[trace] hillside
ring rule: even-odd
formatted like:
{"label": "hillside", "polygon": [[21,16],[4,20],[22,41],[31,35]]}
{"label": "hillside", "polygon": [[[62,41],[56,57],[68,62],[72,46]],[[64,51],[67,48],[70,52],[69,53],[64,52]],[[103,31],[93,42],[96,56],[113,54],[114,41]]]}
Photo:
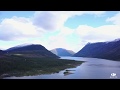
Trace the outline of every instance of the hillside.
{"label": "hillside", "polygon": [[71,50],[67,50],[70,54],[74,55],[75,53],[75,52]]}
{"label": "hillside", "polygon": [[43,46],[41,45],[35,44],[30,45],[22,46],[18,47],[18,46],[10,48],[4,51],[8,52],[6,53],[10,55],[12,54],[13,56],[13,54],[16,55],[30,57],[48,57],[59,58],[59,57],[52,53]]}
{"label": "hillside", "polygon": [[78,52],[73,56],[77,57],[87,57],[100,58],[107,59],[116,60],[120,60],[120,40],[118,39],[113,41],[107,42],[103,42],[93,43],[89,43],[86,45]]}
{"label": "hillside", "polygon": [[59,56],[73,56],[71,55],[75,54],[72,50],[68,50],[61,48],[57,48],[49,51],[51,51],[51,52]]}
{"label": "hillside", "polygon": [[35,58],[37,57],[32,58],[19,56],[6,56],[8,57],[4,57],[0,58],[0,79],[5,77],[16,76],[27,76],[46,74],[57,73],[62,70],[69,68],[73,68],[77,66],[82,64],[84,61],[67,60],[63,59],[53,58]]}
{"label": "hillside", "polygon": [[4,51],[0,50],[0,56],[2,56],[6,53]]}
{"label": "hillside", "polygon": [[3,54],[3,52],[4,51],[0,50],[0,54]]}

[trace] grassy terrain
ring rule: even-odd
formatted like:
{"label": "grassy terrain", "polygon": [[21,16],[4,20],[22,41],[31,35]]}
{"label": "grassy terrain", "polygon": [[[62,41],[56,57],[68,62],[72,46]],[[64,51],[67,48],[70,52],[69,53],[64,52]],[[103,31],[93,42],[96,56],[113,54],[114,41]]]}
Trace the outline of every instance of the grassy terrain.
{"label": "grassy terrain", "polygon": [[17,56],[14,55],[10,56],[0,57],[0,78],[3,78],[3,73],[4,75],[6,74],[10,76],[24,76],[33,75],[42,74],[53,73],[61,71],[59,70],[65,70],[63,69],[69,68],[76,67],[76,66],[81,64],[83,63],[82,61],[66,60],[61,59],[49,58],[41,58],[33,57],[35,58],[24,57],[19,55]]}

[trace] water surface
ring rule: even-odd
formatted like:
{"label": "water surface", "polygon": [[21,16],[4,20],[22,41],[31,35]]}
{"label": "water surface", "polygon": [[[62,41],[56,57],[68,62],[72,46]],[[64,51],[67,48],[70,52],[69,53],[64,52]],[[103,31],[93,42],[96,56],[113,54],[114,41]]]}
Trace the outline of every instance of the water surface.
{"label": "water surface", "polygon": [[[3,78],[6,79],[120,79],[120,61],[115,61],[103,59],[94,58],[90,58],[76,57],[61,57],[61,59],[66,59],[66,60],[68,59],[80,61],[86,61],[86,62],[75,68],[71,68],[63,70],[58,73],[50,74],[39,75],[33,76],[29,76],[15,77],[15,76]],[[68,72],[71,72],[67,74],[65,74],[63,73],[67,70],[73,70]],[[113,73],[115,74],[112,74]]]}

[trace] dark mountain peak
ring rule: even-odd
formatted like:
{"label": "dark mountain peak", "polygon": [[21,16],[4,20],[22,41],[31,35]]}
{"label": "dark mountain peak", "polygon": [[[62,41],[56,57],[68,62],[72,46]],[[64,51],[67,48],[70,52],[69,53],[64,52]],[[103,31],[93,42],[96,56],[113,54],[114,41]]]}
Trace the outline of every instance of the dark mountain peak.
{"label": "dark mountain peak", "polygon": [[100,58],[109,59],[116,60],[120,60],[120,39],[116,39],[112,41],[107,42],[109,41],[105,42],[97,42],[95,43],[87,44],[79,51],[75,54],[74,55],[74,56],[79,57],[87,57]]}
{"label": "dark mountain peak", "polygon": [[0,50],[1,53],[3,51],[1,50]]}
{"label": "dark mountain peak", "polygon": [[31,45],[22,46],[25,47],[41,47],[46,48],[40,44],[29,44]]}
{"label": "dark mountain peak", "polygon": [[1,50],[0,51],[0,55],[5,53],[5,51]]}
{"label": "dark mountain peak", "polygon": [[40,44],[20,44],[22,45],[18,45],[14,47],[29,47],[33,46],[36,47],[38,46],[45,47]]}
{"label": "dark mountain peak", "polygon": [[23,46],[19,45],[18,46],[7,49],[6,52],[12,54],[17,54],[30,57],[50,57],[57,58],[59,57],[48,50],[43,46],[39,44],[32,44],[28,45],[23,45],[25,46],[21,45]]}
{"label": "dark mountain peak", "polygon": [[120,41],[120,38],[116,38],[118,39],[112,40],[115,41]]}
{"label": "dark mountain peak", "polygon": [[110,41],[105,42],[107,43],[118,42],[120,42],[120,38]]}
{"label": "dark mountain peak", "polygon": [[27,45],[19,45],[8,49],[5,51],[17,51],[15,50],[19,51],[32,50],[42,50],[47,49],[45,47],[39,44],[31,44]]}

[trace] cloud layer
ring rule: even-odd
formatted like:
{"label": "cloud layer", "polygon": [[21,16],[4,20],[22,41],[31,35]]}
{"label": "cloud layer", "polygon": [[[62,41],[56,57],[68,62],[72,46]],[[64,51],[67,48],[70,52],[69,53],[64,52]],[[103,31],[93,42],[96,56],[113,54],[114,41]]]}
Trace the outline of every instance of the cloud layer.
{"label": "cloud layer", "polygon": [[[102,26],[95,28],[94,28],[90,26],[80,26],[76,29],[77,33],[77,35],[78,33],[81,39],[82,37],[82,39],[87,41],[90,42],[96,42],[100,41],[98,42],[107,41],[113,40],[120,37],[120,26],[118,25],[104,25],[106,26]],[[85,30],[84,31],[84,32],[81,31]],[[82,33],[79,33],[80,32]]]}
{"label": "cloud layer", "polygon": [[0,24],[0,40],[19,40],[21,39],[39,36],[40,38],[41,34],[44,34],[44,32],[49,31],[58,30],[63,27],[64,24],[67,19],[73,16],[78,15],[87,14],[91,14],[100,15],[104,13],[105,12],[87,12],[87,11],[85,12],[81,11],[83,12],[78,11],[80,12],[74,11],[76,12],[72,11],[68,12],[64,11],[42,11],[38,12],[34,12],[36,13],[30,18],[20,17],[13,16],[12,18],[7,18],[3,19],[1,23]]}
{"label": "cloud layer", "polygon": [[120,25],[120,12],[118,13],[112,17],[107,18],[107,20],[105,21],[109,22],[113,22],[113,24],[115,24]]}
{"label": "cloud layer", "polygon": [[[91,43],[98,42],[111,41],[120,37],[120,25],[106,25],[98,27],[95,28],[90,26],[84,25],[80,25],[79,27],[75,29],[71,29],[67,27],[65,27],[62,29],[67,31],[65,32],[64,33],[61,29],[60,33],[54,36],[51,36],[48,41],[50,42],[47,44],[48,49],[52,48],[56,48],[60,47],[73,50],[77,52],[78,51],[85,45],[89,42]],[[68,43],[67,38],[69,38],[69,42]]]}
{"label": "cloud layer", "polygon": [[[31,38],[35,38],[40,37],[46,33],[58,31],[60,32],[56,35],[48,37],[50,38],[46,41],[42,40],[41,41],[37,40],[32,42],[34,42],[41,43],[49,49],[51,49],[59,47],[63,47],[67,49],[72,49],[76,51],[77,51],[78,48],[82,48],[86,43],[91,42],[95,42],[108,41],[116,39],[120,37],[120,12],[115,15],[112,17],[106,18],[107,23],[108,22],[112,22],[114,24],[112,25],[108,25],[100,26],[95,28],[91,26],[85,25],[79,25],[76,29],[72,29],[68,27],[65,27],[64,24],[68,19],[77,15],[78,16],[86,14],[93,15],[94,15],[97,17],[99,17],[105,14],[105,12],[103,11],[67,11],[69,12],[63,11],[42,11],[38,12],[35,12],[33,16],[31,18],[19,17],[14,16],[11,18],[4,18],[0,24],[0,40],[6,41],[15,40],[19,40]],[[71,41],[72,43],[68,42],[68,37],[71,37]],[[76,36],[76,40],[73,40],[72,37]],[[74,44],[74,41],[75,42],[77,43]]]}
{"label": "cloud layer", "polygon": [[105,13],[104,11],[66,11],[68,12],[64,11],[47,11],[43,12],[39,11],[41,12],[35,12],[34,16],[32,20],[33,20],[33,24],[39,27],[41,27],[46,30],[53,30],[51,31],[56,30],[57,30],[61,28],[61,26],[62,28],[64,24],[68,18],[78,15],[79,16],[85,14],[89,14],[97,16],[99,16]]}
{"label": "cloud layer", "polygon": [[33,24],[32,26],[32,22],[30,22],[29,18],[19,17],[12,17],[11,19],[7,19],[7,18],[3,20],[0,24],[0,39],[3,40],[18,40],[24,38],[28,38],[35,37],[40,35],[40,32],[38,35],[38,28],[36,28]]}

